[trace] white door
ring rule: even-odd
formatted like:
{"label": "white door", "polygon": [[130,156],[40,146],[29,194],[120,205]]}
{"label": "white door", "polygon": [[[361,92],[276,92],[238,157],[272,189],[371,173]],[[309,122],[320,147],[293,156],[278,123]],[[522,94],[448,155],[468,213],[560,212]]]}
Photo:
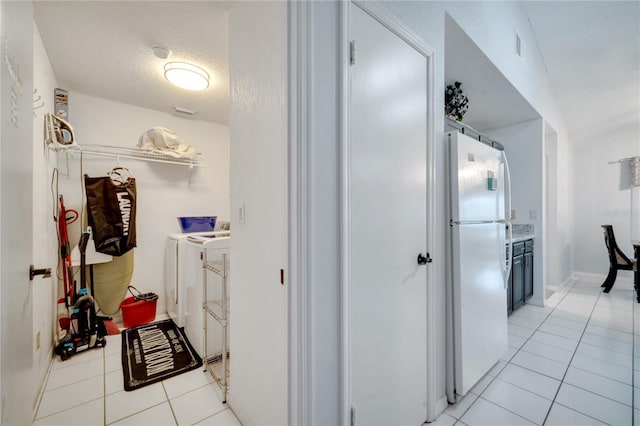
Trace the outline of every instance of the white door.
{"label": "white door", "polygon": [[426,328],[426,266],[417,264],[418,253],[425,254],[426,242],[427,86],[427,61],[425,57],[358,7],[351,5],[351,40],[355,41],[355,62],[350,67],[350,183],[349,196],[350,214],[349,227],[351,304],[350,309],[350,344],[351,398],[356,424],[415,425],[423,423],[427,417]]}
{"label": "white door", "polygon": [[29,269],[32,253],[32,183],[33,160],[32,77],[32,14],[30,2],[4,2],[0,3],[1,27],[0,115],[1,127],[0,159],[1,163],[0,186],[0,262],[1,366],[2,424],[31,424],[33,413],[33,384],[32,305]]}

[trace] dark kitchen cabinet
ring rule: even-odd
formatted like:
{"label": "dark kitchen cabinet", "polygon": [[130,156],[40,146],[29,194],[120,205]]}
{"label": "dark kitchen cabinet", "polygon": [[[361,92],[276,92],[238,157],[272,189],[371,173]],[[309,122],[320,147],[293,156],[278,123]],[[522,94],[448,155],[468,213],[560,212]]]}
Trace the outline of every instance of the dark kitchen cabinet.
{"label": "dark kitchen cabinet", "polygon": [[533,239],[524,241],[519,242],[512,244],[512,266],[510,276],[508,281],[507,298],[507,310],[509,315],[524,304],[533,294]]}
{"label": "dark kitchen cabinet", "polygon": [[524,264],[524,298],[525,302],[531,297],[533,296],[533,268],[534,264],[533,247],[533,240],[526,240],[525,243]]}
{"label": "dark kitchen cabinet", "polygon": [[513,309],[514,311],[524,304],[524,251],[524,242],[521,242],[513,244],[512,273],[512,279],[511,281],[512,287]]}
{"label": "dark kitchen cabinet", "polygon": [[513,301],[512,290],[513,286],[512,285],[512,280],[513,272],[511,269],[510,274],[508,279],[507,292],[507,314],[510,315],[513,311]]}

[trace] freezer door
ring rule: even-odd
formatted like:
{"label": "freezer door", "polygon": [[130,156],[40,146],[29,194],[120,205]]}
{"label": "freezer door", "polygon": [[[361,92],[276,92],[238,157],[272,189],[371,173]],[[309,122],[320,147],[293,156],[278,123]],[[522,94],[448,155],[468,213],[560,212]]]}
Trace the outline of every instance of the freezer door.
{"label": "freezer door", "polygon": [[455,132],[448,134],[450,150],[450,187],[452,220],[457,222],[472,221],[492,221],[505,219],[505,201],[504,192],[505,188],[504,167],[502,160],[501,152],[459,133]]}
{"label": "freezer door", "polygon": [[492,367],[508,350],[506,291],[503,275],[505,263],[504,225],[499,223],[453,226],[453,314],[455,386],[456,394],[465,395]]}

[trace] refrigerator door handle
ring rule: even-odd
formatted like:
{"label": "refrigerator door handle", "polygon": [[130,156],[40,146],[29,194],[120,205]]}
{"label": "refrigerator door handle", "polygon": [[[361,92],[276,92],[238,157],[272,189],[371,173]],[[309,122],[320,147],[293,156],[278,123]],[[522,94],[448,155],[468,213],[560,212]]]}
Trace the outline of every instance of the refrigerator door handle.
{"label": "refrigerator door handle", "polygon": [[506,155],[503,150],[501,152],[502,156],[502,160],[504,164],[505,179],[506,185],[504,189],[505,203],[505,220],[509,221],[512,219],[511,214],[511,184],[510,171]]}
{"label": "refrigerator door handle", "polygon": [[505,204],[505,218],[508,231],[508,241],[506,248],[508,255],[506,255],[506,267],[504,281],[504,288],[507,289],[509,276],[510,276],[512,265],[512,225],[510,221],[511,219],[511,182],[510,171],[506,155],[504,151],[501,151],[501,155],[504,166],[505,179],[506,187],[504,188]]}
{"label": "refrigerator door handle", "polygon": [[506,226],[508,230],[508,240],[505,246],[505,254],[506,260],[505,264],[504,287],[507,290],[509,276],[510,276],[512,265],[512,246],[513,248],[512,226],[511,222],[506,222]]}

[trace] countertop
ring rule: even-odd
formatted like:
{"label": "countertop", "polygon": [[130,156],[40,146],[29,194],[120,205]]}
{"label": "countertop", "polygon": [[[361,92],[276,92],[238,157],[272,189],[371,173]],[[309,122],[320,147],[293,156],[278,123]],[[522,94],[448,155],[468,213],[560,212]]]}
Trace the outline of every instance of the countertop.
{"label": "countertop", "polygon": [[512,235],[512,242],[515,243],[535,238],[535,234],[533,233],[515,233],[515,231]]}
{"label": "countertop", "polygon": [[535,228],[533,224],[513,224],[512,229],[512,238],[513,243],[515,243],[535,238]]}

